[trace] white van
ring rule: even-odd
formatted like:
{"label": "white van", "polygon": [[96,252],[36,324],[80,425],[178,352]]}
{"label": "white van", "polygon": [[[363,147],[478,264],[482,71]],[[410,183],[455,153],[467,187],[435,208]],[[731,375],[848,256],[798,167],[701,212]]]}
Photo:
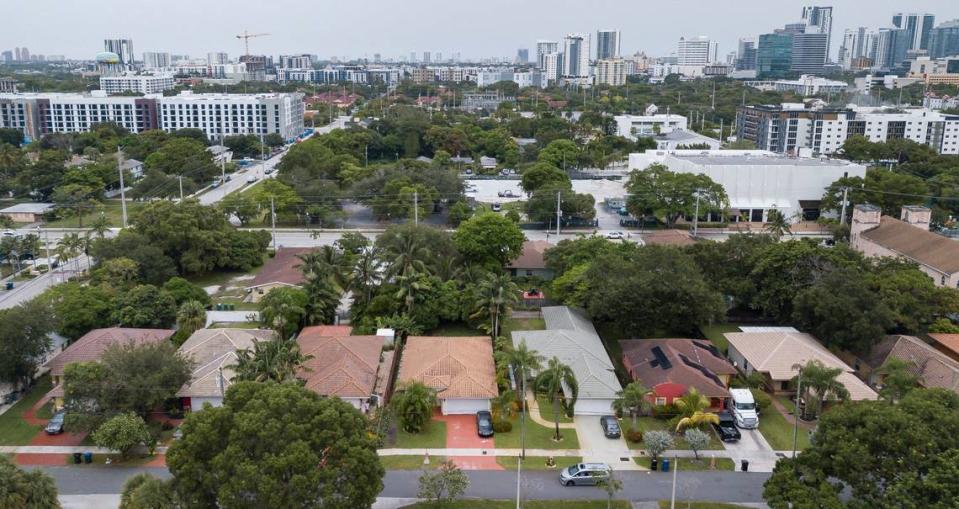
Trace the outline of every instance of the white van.
{"label": "white van", "polygon": [[730,410],[735,420],[737,427],[744,429],[754,429],[758,427],[759,421],[756,404],[750,389],[739,388],[741,389],[729,389],[731,397]]}

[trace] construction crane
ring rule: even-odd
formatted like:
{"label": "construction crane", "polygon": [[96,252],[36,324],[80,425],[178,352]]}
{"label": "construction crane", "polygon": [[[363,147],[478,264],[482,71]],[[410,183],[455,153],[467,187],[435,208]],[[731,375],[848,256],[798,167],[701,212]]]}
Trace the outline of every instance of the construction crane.
{"label": "construction crane", "polygon": [[251,38],[272,35],[268,33],[261,33],[251,34],[245,30],[243,34],[234,36],[238,39],[243,39],[245,46],[245,56],[250,56],[249,45],[249,39]]}

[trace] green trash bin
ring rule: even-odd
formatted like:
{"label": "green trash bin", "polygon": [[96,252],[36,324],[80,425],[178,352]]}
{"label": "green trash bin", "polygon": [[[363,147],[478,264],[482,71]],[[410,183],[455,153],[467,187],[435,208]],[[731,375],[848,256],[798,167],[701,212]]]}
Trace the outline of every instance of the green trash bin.
{"label": "green trash bin", "polygon": [[235,304],[231,303],[228,306],[230,311],[234,311],[235,309]]}

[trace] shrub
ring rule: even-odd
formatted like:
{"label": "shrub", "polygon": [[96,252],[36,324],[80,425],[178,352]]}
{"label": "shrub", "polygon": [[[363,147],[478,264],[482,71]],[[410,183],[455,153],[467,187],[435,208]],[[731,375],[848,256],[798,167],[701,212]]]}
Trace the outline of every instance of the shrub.
{"label": "shrub", "polygon": [[675,404],[670,403],[666,405],[655,405],[652,411],[654,417],[660,419],[670,419],[680,414],[681,412]]}
{"label": "shrub", "polygon": [[763,391],[758,389],[750,389],[757,407],[757,411],[761,412],[765,411],[772,403],[771,397]]}
{"label": "shrub", "polygon": [[638,428],[634,429],[630,428],[625,431],[624,435],[627,441],[633,443],[638,443],[642,442],[643,436],[643,431]]}
{"label": "shrub", "polygon": [[509,421],[504,419],[500,419],[493,422],[493,428],[494,432],[499,433],[509,433],[512,429],[512,423]]}

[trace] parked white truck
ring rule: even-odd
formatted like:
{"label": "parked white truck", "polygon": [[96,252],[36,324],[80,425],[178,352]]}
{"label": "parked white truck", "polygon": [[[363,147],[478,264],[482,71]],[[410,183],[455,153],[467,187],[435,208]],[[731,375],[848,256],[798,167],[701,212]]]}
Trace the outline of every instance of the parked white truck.
{"label": "parked white truck", "polygon": [[744,389],[729,389],[731,397],[730,410],[735,420],[737,427],[744,429],[754,429],[758,427],[759,421],[756,404],[750,389]]}

